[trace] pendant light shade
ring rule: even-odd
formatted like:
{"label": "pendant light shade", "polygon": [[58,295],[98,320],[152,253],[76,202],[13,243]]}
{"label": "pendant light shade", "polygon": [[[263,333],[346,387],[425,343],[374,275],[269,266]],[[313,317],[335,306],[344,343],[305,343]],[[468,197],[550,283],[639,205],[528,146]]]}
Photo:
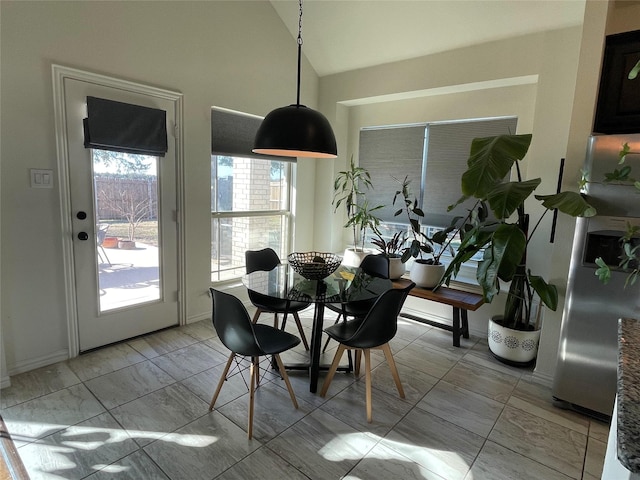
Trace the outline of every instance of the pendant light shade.
{"label": "pendant light shade", "polygon": [[319,112],[300,104],[301,51],[302,47],[302,0],[299,0],[298,58],[297,65],[297,95],[296,104],[278,108],[272,111],[265,117],[256,134],[253,153],[293,157],[337,158],[337,149],[335,136],[328,120]]}
{"label": "pendant light shade", "polygon": [[253,152],[263,154],[299,157],[334,158],[338,155],[335,137],[328,120],[319,112],[302,105],[290,105],[285,107],[278,108],[269,113],[262,122],[256,134]]}

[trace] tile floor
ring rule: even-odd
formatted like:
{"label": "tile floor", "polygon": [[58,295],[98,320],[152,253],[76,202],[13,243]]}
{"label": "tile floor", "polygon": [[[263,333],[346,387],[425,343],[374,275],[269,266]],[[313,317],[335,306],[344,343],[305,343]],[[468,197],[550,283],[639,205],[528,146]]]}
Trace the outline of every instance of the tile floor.
{"label": "tile floor", "polygon": [[[601,474],[609,425],[552,406],[549,389],[530,381],[531,371],[511,368],[495,361],[488,352],[486,342],[477,338],[463,340],[461,349],[452,347],[450,332],[400,319],[398,334],[391,344],[407,397],[400,400],[382,355],[374,354],[373,424],[366,423],[364,403],[364,380],[357,380],[350,374],[337,374],[325,399],[309,392],[307,376],[293,371],[290,375],[300,408],[295,411],[282,380],[269,372],[257,392],[253,441],[246,440],[247,392],[241,377],[235,376],[224,385],[215,411],[208,413],[208,406],[228,353],[214,334],[210,320],[168,330],[98,350],[71,360],[13,377],[12,386],[0,392],[0,409],[32,479],[67,479],[263,479],[389,479],[510,480],[599,479]],[[311,311],[304,311],[305,325],[310,327]],[[300,357],[302,347],[282,357]]]}

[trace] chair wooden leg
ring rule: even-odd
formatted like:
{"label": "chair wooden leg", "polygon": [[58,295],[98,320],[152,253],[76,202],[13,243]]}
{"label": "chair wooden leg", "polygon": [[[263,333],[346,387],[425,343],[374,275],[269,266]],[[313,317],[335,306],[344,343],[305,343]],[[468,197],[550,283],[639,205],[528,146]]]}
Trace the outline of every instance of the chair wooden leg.
{"label": "chair wooden leg", "polygon": [[296,323],[300,336],[302,342],[304,346],[307,351],[309,350],[309,346],[302,326],[299,316],[297,312],[293,312],[294,319]]}
{"label": "chair wooden leg", "polygon": [[368,424],[372,422],[372,398],[371,375],[371,366],[370,349],[363,349],[365,360],[365,375],[366,397],[366,410]]}
{"label": "chair wooden leg", "polygon": [[249,388],[250,388],[248,423],[248,439],[252,439],[253,428],[254,406],[254,401],[256,385],[257,382],[256,373],[259,368],[259,357],[252,357],[251,361],[250,374],[250,383]]}
{"label": "chair wooden leg", "polygon": [[398,372],[389,344],[387,343],[380,347],[383,351],[385,355],[387,362],[388,363],[394,380],[400,396],[400,398],[405,398],[405,394],[402,386]]}
{"label": "chair wooden leg", "polygon": [[286,385],[290,395],[293,404],[296,409],[298,409],[298,404],[287,374],[284,366],[280,357],[277,353],[274,357],[276,361],[281,375]]}
{"label": "chair wooden leg", "polygon": [[335,355],[332,363],[323,384],[320,394],[321,398],[325,396],[328,390],[330,384],[337,370],[339,363],[344,352],[346,348],[343,344],[339,344],[338,348]]}
{"label": "chair wooden leg", "polygon": [[257,323],[259,317],[263,312],[263,310],[259,308],[258,307],[252,319],[252,323],[254,324]]}
{"label": "chair wooden leg", "polygon": [[[276,313],[274,313],[274,328],[278,329],[279,328],[278,323],[278,314]],[[286,313],[283,320],[283,329],[286,322]]]}
{"label": "chair wooden leg", "polygon": [[236,354],[232,352],[229,357],[226,365],[222,375],[219,381],[215,392],[213,396],[209,407],[209,411],[213,410],[215,403],[223,385],[226,380],[227,375],[233,360]]}

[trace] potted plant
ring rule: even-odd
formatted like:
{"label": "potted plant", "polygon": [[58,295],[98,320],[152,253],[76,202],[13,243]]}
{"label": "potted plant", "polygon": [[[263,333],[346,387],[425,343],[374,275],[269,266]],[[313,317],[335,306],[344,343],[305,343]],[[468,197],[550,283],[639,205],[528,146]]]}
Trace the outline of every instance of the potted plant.
{"label": "potted plant", "polygon": [[406,233],[403,231],[398,231],[387,241],[377,226],[373,229],[375,236],[371,241],[381,254],[386,256],[389,260],[389,276],[392,280],[399,279],[405,272],[405,263],[402,262],[402,255],[404,244],[406,241]]}
{"label": "potted plant", "polygon": [[[461,233],[461,243],[439,284],[447,284],[459,271],[463,263],[483,250],[483,256],[477,266],[477,279],[482,290],[485,302],[490,303],[500,291],[500,282],[510,282],[503,314],[490,320],[488,341],[491,351],[503,361],[526,365],[536,358],[540,331],[535,321],[538,316],[535,305],[540,302],[552,310],[556,310],[558,299],[556,286],[548,283],[540,276],[533,275],[527,264],[527,246],[545,214],[555,209],[572,216],[593,216],[596,212],[579,193],[570,191],[549,195],[535,195],[545,209],[535,225],[531,228],[528,215],[525,211],[525,201],[541,183],[541,179],[523,180],[518,163],[527,153],[532,135],[502,135],[494,137],[477,138],[472,141],[467,171],[463,173],[461,180],[462,198],[451,209],[470,198],[475,199],[475,204],[466,218]],[[514,165],[516,170],[516,181],[505,180]],[[532,334],[532,338],[521,338],[523,332]],[[494,219],[488,219],[487,208],[493,213]]]}
{"label": "potted plant", "polygon": [[[415,259],[410,272],[410,278],[416,285],[426,288],[432,288],[438,285],[445,271],[445,266],[440,260],[443,253],[451,248],[451,242],[458,230],[456,224],[461,219],[457,216],[447,228],[439,231],[430,237],[421,230],[420,218],[424,217],[424,213],[419,206],[417,198],[412,196],[409,187],[410,179],[406,176],[403,181],[399,181],[402,187],[394,194],[393,205],[400,197],[403,204],[401,208],[395,212],[393,216],[405,215],[410,226],[410,230],[413,238],[408,246],[404,248],[401,258],[402,263],[406,263],[411,258]],[[435,244],[439,247],[434,248]]]}
{"label": "potted plant", "polygon": [[384,207],[382,205],[370,208],[363,189],[373,188],[369,172],[364,168],[356,166],[352,155],[350,162],[349,170],[339,172],[334,181],[334,197],[332,203],[336,213],[342,204],[346,210],[347,221],[343,227],[352,229],[353,239],[353,248],[345,249],[343,264],[356,267],[367,253],[364,248],[367,228],[375,229],[380,222],[379,218],[375,216],[374,212]]}

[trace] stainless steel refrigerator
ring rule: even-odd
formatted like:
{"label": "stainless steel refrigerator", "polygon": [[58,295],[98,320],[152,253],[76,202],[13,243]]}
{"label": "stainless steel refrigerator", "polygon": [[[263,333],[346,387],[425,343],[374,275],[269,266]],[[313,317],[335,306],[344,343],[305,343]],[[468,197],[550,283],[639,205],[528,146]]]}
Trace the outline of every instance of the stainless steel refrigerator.
{"label": "stainless steel refrigerator", "polygon": [[[599,211],[596,217],[577,219],[560,336],[558,358],[553,387],[553,395],[558,406],[577,409],[595,416],[611,417],[617,385],[617,322],[620,317],[640,318],[640,284],[624,287],[626,273],[618,270],[613,271],[611,281],[604,286],[595,275],[597,257],[603,257],[608,264],[618,265],[620,252],[620,239],[626,228],[626,222],[640,226],[640,194],[631,186],[619,186],[590,183],[587,188],[588,201]],[[600,182],[606,173],[618,168],[618,153],[624,143],[628,143],[634,151],[640,151],[640,134],[627,135],[606,135],[590,137],[585,166],[590,173],[591,180]],[[628,155],[626,163],[631,166],[636,179],[640,177],[640,155]]]}

